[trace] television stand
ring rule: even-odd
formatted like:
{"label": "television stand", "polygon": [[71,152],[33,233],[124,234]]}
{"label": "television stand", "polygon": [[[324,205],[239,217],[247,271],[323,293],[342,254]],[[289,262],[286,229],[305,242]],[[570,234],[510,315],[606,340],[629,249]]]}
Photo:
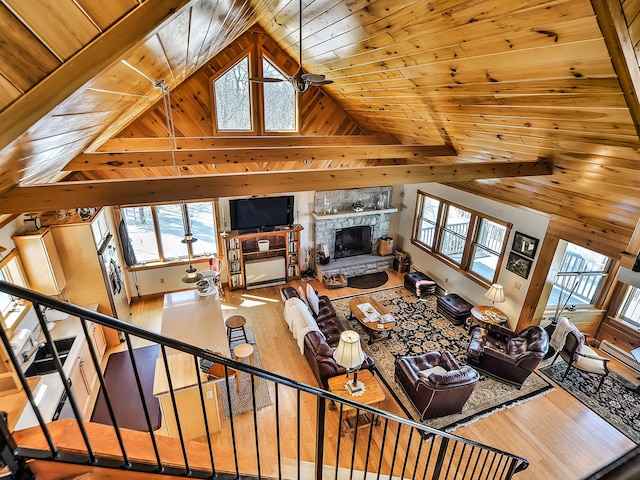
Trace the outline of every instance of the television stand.
{"label": "television stand", "polygon": [[[290,229],[275,228],[269,232],[256,231],[259,229],[232,230],[224,239],[227,261],[228,277],[230,290],[250,287],[255,285],[247,285],[245,263],[255,264],[254,260],[264,260],[276,257],[284,257],[285,273],[285,280],[289,281],[295,278],[300,278],[300,233],[303,229],[300,225]],[[261,250],[258,245],[259,240],[266,240],[270,243],[268,250]]]}

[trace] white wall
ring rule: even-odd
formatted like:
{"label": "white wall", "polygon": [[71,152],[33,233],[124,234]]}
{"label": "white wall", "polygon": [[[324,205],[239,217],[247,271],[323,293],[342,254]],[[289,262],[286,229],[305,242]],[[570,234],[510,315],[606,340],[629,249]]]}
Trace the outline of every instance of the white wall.
{"label": "white wall", "polygon": [[[544,236],[549,222],[548,216],[513,207],[435,183],[413,184],[394,188],[393,204],[399,208],[396,222],[392,222],[392,234],[396,239],[396,248],[409,253],[413,265],[436,280],[440,286],[451,293],[457,293],[474,305],[486,305],[491,304],[484,296],[486,289],[437,259],[411,244],[411,239],[417,191],[420,190],[484,214],[513,224],[510,236],[507,242],[507,252],[510,250],[514,234],[518,231],[541,240]],[[502,265],[497,282],[504,286],[506,301],[495,306],[508,315],[511,328],[516,325],[532,275],[525,279],[506,269],[506,258]],[[541,247],[540,243],[530,272],[533,272]],[[516,283],[520,284],[520,289],[516,288]]]}

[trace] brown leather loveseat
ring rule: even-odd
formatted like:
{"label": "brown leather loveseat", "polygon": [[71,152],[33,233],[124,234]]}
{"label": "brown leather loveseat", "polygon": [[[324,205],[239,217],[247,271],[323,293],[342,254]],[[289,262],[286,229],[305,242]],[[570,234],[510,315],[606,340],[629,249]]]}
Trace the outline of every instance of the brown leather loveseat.
{"label": "brown leather loveseat", "polygon": [[[327,379],[334,376],[346,374],[345,368],[337,364],[333,357],[334,351],[338,344],[342,332],[348,329],[344,324],[327,296],[319,296],[319,311],[317,315],[311,312],[317,323],[319,329],[322,333],[315,331],[309,331],[304,338],[304,354],[316,378],[321,386],[328,390]],[[281,291],[282,296],[285,301],[290,298],[300,296],[294,287],[284,287]],[[372,371],[376,363],[367,355],[365,360],[361,367]]]}
{"label": "brown leather loveseat", "polygon": [[485,328],[476,325],[471,332],[471,338],[467,352],[467,363],[495,377],[520,387],[531,373],[535,370],[547,352],[549,345],[549,340],[547,332],[539,326],[530,326],[517,333],[495,324],[490,324]]}
{"label": "brown leather loveseat", "polygon": [[396,358],[395,363],[395,379],[401,386],[420,414],[421,420],[430,419],[461,412],[464,405],[472,393],[479,379],[479,374],[472,367],[466,366],[460,367],[454,356],[448,350],[442,353],[432,352],[417,356],[411,356]]}

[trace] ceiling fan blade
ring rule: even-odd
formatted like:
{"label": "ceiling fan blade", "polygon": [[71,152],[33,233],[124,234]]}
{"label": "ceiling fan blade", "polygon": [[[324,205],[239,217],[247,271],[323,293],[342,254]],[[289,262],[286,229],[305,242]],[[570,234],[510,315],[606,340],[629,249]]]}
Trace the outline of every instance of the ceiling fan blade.
{"label": "ceiling fan blade", "polygon": [[323,80],[318,82],[312,81],[306,82],[310,85],[315,86],[319,86],[326,85],[334,83],[334,81],[332,80]]}
{"label": "ceiling fan blade", "polygon": [[325,75],[319,74],[314,74],[304,73],[306,74],[302,74],[302,78],[304,81],[311,82],[320,82],[325,80]]}
{"label": "ceiling fan blade", "polygon": [[252,77],[249,79],[251,82],[258,83],[276,83],[284,81],[284,80],[279,78],[263,77]]}

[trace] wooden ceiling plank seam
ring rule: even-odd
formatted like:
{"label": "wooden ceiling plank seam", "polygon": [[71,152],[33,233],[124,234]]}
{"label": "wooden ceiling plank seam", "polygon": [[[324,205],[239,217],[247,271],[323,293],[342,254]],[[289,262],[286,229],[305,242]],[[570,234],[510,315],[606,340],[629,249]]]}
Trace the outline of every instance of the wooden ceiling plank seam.
{"label": "wooden ceiling plank seam", "polygon": [[[440,32],[392,45],[394,48],[387,48],[384,53],[379,51],[368,51],[358,55],[363,57],[353,56],[349,57],[350,63],[329,62],[324,65],[334,73],[338,72],[344,75],[348,75],[351,69],[359,69],[366,65],[383,65],[390,67],[399,62],[405,62],[409,59],[417,64],[432,62],[420,62],[420,58],[442,61],[448,58],[452,60],[458,57],[477,57],[486,55],[490,52],[496,54],[520,50],[530,50],[552,45],[572,43],[594,39],[593,31],[595,26],[597,32],[597,25],[595,18],[591,16],[566,23],[566,32],[554,24],[554,32],[546,31],[541,28],[523,28],[510,32],[508,44],[504,40],[498,26],[494,26],[497,32],[488,32],[479,21],[459,27],[461,31],[457,36],[455,31],[443,36]],[[480,29],[477,34],[469,39],[469,29]],[[418,41],[424,45],[428,45],[428,48],[419,48],[415,45]],[[445,54],[452,49],[460,50],[460,54],[451,53]],[[484,52],[476,52],[480,45],[484,45]],[[466,41],[459,42],[462,36]],[[489,45],[493,46],[492,50],[487,49]]]}
{"label": "wooden ceiling plank seam", "polygon": [[3,47],[0,51],[0,68],[4,76],[19,90],[26,92],[48,75],[52,71],[59,67],[61,62],[49,50],[23,23],[18,20],[4,4],[0,4],[0,30],[3,34]]}
{"label": "wooden ceiling plank seam", "polygon": [[147,36],[149,30],[154,30],[169,20],[172,14],[195,0],[160,0],[152,2],[145,2],[96,39],[59,67],[55,72],[44,79],[0,113],[0,149],[2,149],[30,127],[39,119],[101,71],[120,58],[143,38]]}
{"label": "wooden ceiling plank seam", "polygon": [[46,211],[90,205],[111,205],[143,203],[152,195],[159,201],[175,201],[191,199],[272,193],[287,191],[320,190],[330,184],[335,188],[355,188],[367,186],[394,185],[408,183],[441,182],[445,179],[461,181],[494,177],[499,168],[502,176],[546,175],[550,173],[549,166],[542,162],[522,162],[508,165],[509,171],[505,170],[505,165],[482,165],[472,164],[427,166],[369,167],[365,169],[335,169],[307,172],[285,172],[211,176],[187,176],[138,180],[97,182],[77,182],[14,188],[0,196],[3,213],[14,213],[28,211]]}
{"label": "wooden ceiling plank seam", "polygon": [[[497,28],[496,33],[517,30],[520,24],[527,23],[522,18],[534,14],[537,21],[536,26],[541,29],[545,29],[549,25],[556,25],[558,20],[567,21],[583,18],[587,16],[593,17],[593,10],[574,4],[569,9],[565,2],[543,2],[535,10],[519,8],[530,2],[519,4],[511,1],[511,13],[501,14],[503,10],[498,10],[493,16],[475,17],[471,14],[464,16],[462,21],[456,26],[450,23],[443,23],[440,29],[427,30],[424,26],[417,28],[402,28],[394,24],[394,36],[384,35],[389,26],[381,22],[378,28],[366,28],[371,38],[377,40],[375,46],[369,45],[372,40],[366,40],[360,49],[353,45],[347,46],[348,54],[359,53],[371,51],[386,50],[406,41],[421,45],[441,42],[445,39],[453,37],[460,38],[462,42],[472,41],[479,38],[492,36],[491,32],[487,31],[488,28]],[[414,20],[422,20],[423,14],[421,13],[415,16]],[[315,60],[313,52],[309,50],[309,60]],[[338,52],[338,58],[344,57],[347,52]],[[469,23],[467,18],[473,18],[475,22]],[[389,39],[385,43],[382,39]]]}
{"label": "wooden ceiling plank seam", "polygon": [[107,2],[97,2],[90,0],[73,0],[90,20],[95,24],[97,28],[104,32],[107,29],[121,17],[135,8],[140,2],[137,0],[110,0]]}
{"label": "wooden ceiling plank seam", "polygon": [[590,0],[595,12],[606,44],[611,56],[611,61],[620,81],[621,87],[627,101],[628,108],[636,126],[639,136],[640,134],[640,100],[637,95],[640,90],[640,70],[632,41],[631,40],[621,4],[618,0],[613,1],[607,0]]}
{"label": "wooden ceiling plank seam", "polygon": [[99,28],[73,0],[4,0],[5,5],[9,7],[17,18],[62,62],[66,61],[73,55],[101,33]]}

